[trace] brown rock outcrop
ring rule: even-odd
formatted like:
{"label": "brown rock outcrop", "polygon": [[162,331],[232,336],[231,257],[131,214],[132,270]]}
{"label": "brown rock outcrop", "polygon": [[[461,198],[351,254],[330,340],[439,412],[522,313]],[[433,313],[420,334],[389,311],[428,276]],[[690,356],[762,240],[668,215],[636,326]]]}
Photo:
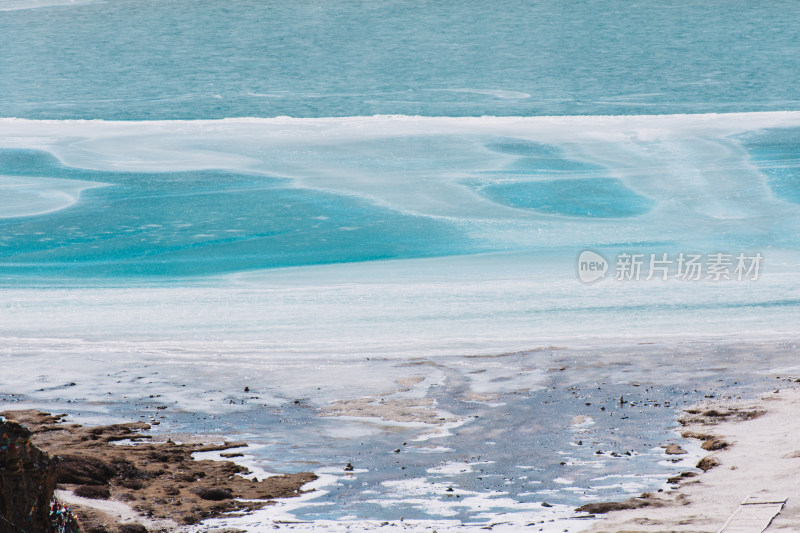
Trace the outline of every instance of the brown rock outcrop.
{"label": "brown rock outcrop", "polygon": [[16,422],[0,419],[0,531],[48,531],[50,527],[49,515],[51,502],[57,479],[57,461],[34,445],[31,441],[32,434],[27,428]]}

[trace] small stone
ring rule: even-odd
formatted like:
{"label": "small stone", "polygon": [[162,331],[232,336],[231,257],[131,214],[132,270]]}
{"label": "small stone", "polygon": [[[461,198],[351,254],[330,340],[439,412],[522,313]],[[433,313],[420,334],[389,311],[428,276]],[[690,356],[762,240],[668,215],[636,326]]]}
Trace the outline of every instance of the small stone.
{"label": "small stone", "polygon": [[704,472],[709,470],[719,465],[719,461],[715,458],[711,456],[706,456],[697,463],[696,467],[704,471]]}
{"label": "small stone", "polygon": [[676,444],[669,444],[664,446],[666,455],[682,455],[687,453],[680,445]]}
{"label": "small stone", "polygon": [[718,438],[712,438],[707,440],[701,445],[702,449],[709,451],[714,451],[728,447],[728,443]]}

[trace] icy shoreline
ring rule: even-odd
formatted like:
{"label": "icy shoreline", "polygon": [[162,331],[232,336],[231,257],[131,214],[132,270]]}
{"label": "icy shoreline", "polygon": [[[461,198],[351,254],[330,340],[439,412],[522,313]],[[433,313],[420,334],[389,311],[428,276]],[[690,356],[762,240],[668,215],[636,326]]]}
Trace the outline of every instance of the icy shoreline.
{"label": "icy shoreline", "polygon": [[[86,365],[72,372],[68,369],[83,359],[79,349],[59,359],[48,356],[50,376],[42,373],[20,395],[6,392],[26,381],[20,365],[18,380],[2,382],[0,404],[7,409],[34,406],[73,413],[81,421],[103,422],[140,418],[147,423],[159,422],[154,432],[181,432],[223,435],[252,443],[242,458],[252,471],[275,472],[310,470],[320,476],[316,493],[235,522],[249,531],[273,520],[308,522],[320,527],[371,527],[371,518],[403,527],[485,527],[487,523],[566,519],[552,523],[576,531],[586,526],[585,520],[571,521],[578,504],[626,498],[665,487],[665,480],[695,465],[699,451],[680,457],[666,456],[662,446],[674,441],[675,413],[708,395],[721,398],[753,395],[774,386],[774,376],[797,373],[796,348],[791,342],[723,343],[677,341],[669,343],[562,348],[489,356],[372,359],[355,361],[295,361],[298,366],[273,364],[259,377],[255,365],[239,366],[235,356],[203,360],[164,359],[165,351],[154,357],[141,350],[129,358],[106,352],[97,366]],[[16,360],[37,365],[29,355]],[[343,470],[347,462],[354,464],[354,472]]]}

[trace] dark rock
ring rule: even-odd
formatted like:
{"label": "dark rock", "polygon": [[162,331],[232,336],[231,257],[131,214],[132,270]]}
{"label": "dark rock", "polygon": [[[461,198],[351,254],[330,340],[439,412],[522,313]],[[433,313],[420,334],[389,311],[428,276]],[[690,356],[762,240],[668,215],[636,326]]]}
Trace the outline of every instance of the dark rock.
{"label": "dark rock", "polygon": [[195,514],[188,513],[183,515],[181,519],[183,523],[188,525],[192,525],[196,524],[201,521],[201,517],[200,517]]}
{"label": "dark rock", "polygon": [[682,437],[687,439],[692,438],[704,441],[709,440],[715,438],[714,436],[709,434],[703,433],[699,433],[692,431],[686,431],[681,434]]}
{"label": "dark rock", "polygon": [[671,484],[677,484],[686,479],[696,477],[698,474],[694,472],[683,472],[679,475],[668,478],[667,482]]}
{"label": "dark rock", "polygon": [[74,490],[74,494],[81,497],[93,499],[110,499],[110,492],[108,486],[92,485],[83,485],[78,487]]}
{"label": "dark rock", "polygon": [[175,481],[190,482],[194,482],[197,478],[193,473],[189,472],[179,472],[172,476]]}
{"label": "dark rock", "polygon": [[709,470],[721,464],[717,459],[711,456],[706,456],[697,463],[696,467],[704,471],[704,472]]}
{"label": "dark rock", "polygon": [[620,502],[602,502],[586,504],[576,509],[577,512],[583,512],[591,514],[602,514],[618,510],[623,510],[636,509],[646,507],[663,507],[663,502],[651,499],[649,493],[642,494],[642,496],[633,498]]}
{"label": "dark rock", "polygon": [[718,438],[712,438],[707,440],[703,443],[701,447],[705,450],[709,451],[713,451],[726,448],[729,444],[723,440]]}
{"label": "dark rock", "polygon": [[190,491],[205,500],[220,501],[233,498],[231,489],[214,487],[211,488],[207,487],[196,487]]}
{"label": "dark rock", "polygon": [[684,450],[683,450],[681,446],[677,444],[669,444],[664,446],[666,455],[680,455],[688,453]]}
{"label": "dark rock", "polygon": [[49,509],[57,479],[57,461],[30,442],[31,432],[25,427],[15,422],[0,419],[0,515],[6,523],[0,524],[0,530],[6,531],[9,523],[21,530],[23,526],[28,531],[49,531]]}
{"label": "dark rock", "polygon": [[84,524],[85,520],[82,516],[81,522],[83,529],[87,533],[111,533],[106,524],[102,523],[97,523],[93,522],[88,524],[89,525]]}
{"label": "dark rock", "polygon": [[118,533],[149,533],[146,527],[140,524],[121,524],[118,529]]}
{"label": "dark rock", "polygon": [[132,490],[141,490],[144,486],[141,480],[135,479],[129,479],[127,480],[120,481],[120,485],[125,488]]}
{"label": "dark rock", "polygon": [[149,455],[152,461],[166,463],[174,463],[183,462],[187,460],[186,454],[179,450],[153,450]]}
{"label": "dark rock", "polygon": [[121,458],[115,458],[110,463],[112,469],[116,471],[116,475],[123,479],[145,479],[147,476],[145,472],[137,468],[131,461]]}
{"label": "dark rock", "polygon": [[106,485],[111,478],[117,473],[112,466],[97,458],[93,457],[78,455],[65,455],[60,457],[60,464],[58,478],[58,483],[63,483],[85,485]]}

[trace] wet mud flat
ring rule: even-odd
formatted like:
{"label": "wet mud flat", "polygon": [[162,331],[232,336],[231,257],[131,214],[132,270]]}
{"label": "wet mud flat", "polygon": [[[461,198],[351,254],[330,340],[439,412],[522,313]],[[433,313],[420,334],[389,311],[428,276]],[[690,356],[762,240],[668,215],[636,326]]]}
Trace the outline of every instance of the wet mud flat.
{"label": "wet mud flat", "polygon": [[[78,420],[102,417],[146,422],[153,437],[165,441],[175,434],[217,435],[250,444],[244,449],[196,452],[196,458],[221,458],[222,453],[242,453],[234,459],[258,477],[309,471],[320,477],[309,491],[290,506],[282,502],[254,514],[275,525],[286,520],[311,522],[351,520],[408,521],[450,520],[477,526],[518,519],[528,523],[587,515],[574,509],[588,504],[629,500],[644,493],[670,492],[683,473],[700,474],[697,464],[706,454],[705,441],[682,435],[679,419],[696,402],[747,398],[794,382],[795,346],[787,343],[718,345],[695,343],[674,346],[644,344],[597,348],[549,348],[491,356],[473,356],[345,361],[338,364],[366,383],[369,376],[386,376],[385,382],[352,390],[348,396],[308,368],[311,385],[304,389],[282,386],[280,369],[268,379],[253,375],[225,375],[214,384],[228,386],[203,389],[208,384],[199,380],[188,384],[168,367],[144,364],[128,371],[135,383],[146,384],[146,395],[109,398],[82,384],[48,391],[50,405]],[[2,400],[9,408],[36,402],[36,391],[25,395],[2,395]],[[187,409],[199,395],[207,399],[205,409]],[[122,382],[125,375],[116,372],[111,379]]]}

